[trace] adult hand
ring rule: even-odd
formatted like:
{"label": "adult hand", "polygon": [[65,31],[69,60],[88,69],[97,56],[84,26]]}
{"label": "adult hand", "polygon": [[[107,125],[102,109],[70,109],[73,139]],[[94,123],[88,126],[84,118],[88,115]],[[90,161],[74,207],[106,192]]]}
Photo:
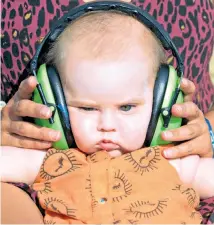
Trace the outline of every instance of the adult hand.
{"label": "adult hand", "polygon": [[32,76],[21,82],[18,90],[14,96],[10,100],[7,104],[1,111],[1,120],[2,124],[1,139],[2,140],[1,145],[4,146],[10,146],[26,148],[37,149],[46,149],[51,147],[52,143],[60,139],[60,132],[47,128],[38,126],[34,124],[27,122],[23,121],[22,117],[29,117],[36,118],[47,119],[51,117],[51,110],[47,106],[33,102],[34,101],[29,100],[37,84],[36,78]]}
{"label": "adult hand", "polygon": [[184,99],[184,103],[180,104],[175,104],[172,108],[172,115],[183,118],[187,119],[187,124],[182,126],[179,128],[168,131],[164,131],[161,136],[163,140],[171,141],[175,142],[180,141],[182,143],[165,150],[164,152],[164,156],[169,159],[178,158],[190,155],[194,155],[196,154],[202,157],[212,157],[212,148],[210,136],[207,124],[206,124],[203,112],[197,107],[197,105],[192,102],[192,98],[195,91],[195,87],[194,83],[187,79],[183,78],[181,85],[181,89],[185,95]]}

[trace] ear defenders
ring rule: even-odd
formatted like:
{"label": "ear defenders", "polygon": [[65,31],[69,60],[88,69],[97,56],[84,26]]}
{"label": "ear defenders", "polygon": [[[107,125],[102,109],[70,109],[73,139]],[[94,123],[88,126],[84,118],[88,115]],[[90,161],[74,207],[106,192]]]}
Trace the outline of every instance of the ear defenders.
{"label": "ear defenders", "polygon": [[170,142],[163,141],[160,137],[161,132],[165,130],[181,127],[182,119],[171,116],[171,109],[174,104],[183,102],[183,94],[180,89],[180,83],[183,76],[183,62],[176,48],[169,35],[157,21],[145,11],[133,5],[124,2],[108,1],[101,1],[99,2],[91,2],[72,9],[57,22],[42,41],[30,63],[30,73],[37,77],[38,83],[37,87],[33,95],[33,101],[44,104],[51,108],[53,112],[52,117],[48,120],[38,119],[34,120],[36,124],[54,129],[60,131],[62,135],[60,141],[54,143],[53,147],[57,149],[66,149],[76,147],[70,123],[69,115],[63,90],[57,70],[51,65],[43,64],[47,52],[50,46],[64,30],[67,25],[88,12],[104,11],[108,11],[112,10],[121,12],[133,17],[140,21],[154,33],[161,42],[165,50],[171,50],[171,51],[177,62],[177,67],[175,68],[169,65],[163,64],[160,66],[155,83],[153,97],[153,106],[151,118],[142,118],[142,120],[146,119],[150,119],[149,125],[144,145],[147,146],[164,145]]}

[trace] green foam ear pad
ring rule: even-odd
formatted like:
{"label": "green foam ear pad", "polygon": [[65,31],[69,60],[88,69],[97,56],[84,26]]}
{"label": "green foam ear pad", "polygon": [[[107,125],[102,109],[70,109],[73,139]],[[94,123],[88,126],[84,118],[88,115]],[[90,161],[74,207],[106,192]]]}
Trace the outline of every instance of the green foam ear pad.
{"label": "green foam ear pad", "polygon": [[[53,147],[57,149],[63,149],[61,150],[67,149],[69,148],[63,129],[59,115],[57,108],[57,106],[54,114],[54,123],[52,124],[49,123],[49,120],[45,119],[35,119],[35,123],[40,126],[45,127],[51,128],[52,129],[57,130],[61,132],[61,139],[53,144]],[[54,97],[49,80],[48,78],[46,65],[44,64],[40,66],[37,73],[37,79],[38,81],[42,87],[44,94],[48,103],[53,104],[53,105],[58,106],[57,105],[55,101]],[[38,91],[36,88],[33,94],[33,101],[37,103],[43,104]]]}
{"label": "green foam ear pad", "polygon": [[[180,118],[172,116],[171,117],[169,124],[167,128],[164,128],[163,123],[164,125],[163,119],[161,114],[159,114],[159,115],[155,131],[153,137],[151,141],[150,146],[161,145],[165,145],[171,143],[163,140],[162,140],[160,135],[163,131],[180,127],[182,122],[182,118]],[[172,66],[168,66],[169,68],[169,73],[168,80],[165,93],[163,98],[163,102],[160,108],[162,109],[163,108],[169,106],[173,96],[174,92],[178,85],[178,78],[176,70]],[[182,103],[184,100],[183,94],[180,90],[176,103]]]}

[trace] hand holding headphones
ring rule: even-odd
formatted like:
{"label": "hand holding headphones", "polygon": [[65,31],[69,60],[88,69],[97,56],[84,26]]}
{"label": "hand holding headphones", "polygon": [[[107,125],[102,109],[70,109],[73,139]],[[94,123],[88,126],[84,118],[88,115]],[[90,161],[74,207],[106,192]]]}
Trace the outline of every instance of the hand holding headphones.
{"label": "hand holding headphones", "polygon": [[[164,156],[167,158],[176,158],[185,157],[189,152],[189,155],[197,155],[199,151],[201,157],[214,157],[214,150],[212,146],[211,139],[206,121],[203,113],[197,106],[197,105],[192,102],[192,98],[195,90],[195,86],[194,83],[184,78],[182,79],[181,85],[181,89],[186,95],[184,98],[184,103],[180,104],[175,104],[172,109],[172,114],[177,117],[181,117],[186,119],[187,123],[179,128],[171,130],[172,131],[163,132],[161,136],[164,140],[176,142],[183,142],[168,149],[164,150]],[[210,111],[206,117],[210,117],[214,116],[214,111]]]}
{"label": "hand holding headphones", "polygon": [[[2,110],[1,115],[2,124],[1,141],[2,139],[1,145],[6,146],[11,146],[36,149],[46,149],[51,147],[52,143],[58,141],[61,137],[60,132],[49,128],[39,126],[22,120],[22,118],[28,117],[40,119],[49,119],[51,116],[51,111],[49,107],[42,104],[33,102],[34,101],[29,100],[32,93],[36,87],[37,83],[36,78],[32,76],[22,82],[17,92]],[[203,157],[207,156],[212,157],[212,147],[210,141],[210,136],[203,116],[200,112],[197,106],[191,107],[187,106],[191,103],[186,104],[184,103],[179,106],[184,106],[184,110],[178,111],[176,109],[176,103],[172,108],[172,115],[184,118],[188,116],[189,120],[188,124],[172,130],[173,135],[169,136],[161,135],[164,140],[169,141],[187,141],[174,147],[171,149],[174,154],[168,156],[168,158],[177,158],[191,154],[197,154]],[[190,81],[185,79],[187,83],[186,86],[182,81],[180,88],[185,93],[184,102],[192,100],[191,96],[193,95],[195,88],[194,84]],[[189,153],[189,142],[191,142],[191,146],[193,146],[194,152]],[[194,124],[195,128],[193,133],[189,124]],[[200,140],[207,140],[206,142]],[[182,130],[185,129],[185,132]]]}
{"label": "hand holding headphones", "polygon": [[55,42],[57,38],[71,22],[88,12],[105,11],[110,11],[112,10],[124,13],[135,18],[142,23],[154,33],[160,41],[165,49],[171,51],[177,61],[177,68],[164,64],[161,65],[156,78],[153,95],[153,106],[152,113],[144,145],[147,146],[161,145],[169,143],[162,140],[160,136],[161,132],[165,130],[180,127],[182,119],[171,115],[172,106],[176,103],[183,103],[183,95],[180,89],[180,84],[183,74],[183,62],[174,44],[168,34],[157,21],[146,12],[135,6],[123,2],[105,1],[96,2],[96,1],[75,8],[71,10],[59,20],[46,36],[38,48],[31,62],[30,68],[33,75],[36,76],[39,83],[37,89],[34,93],[33,100],[38,103],[42,103],[53,108],[53,115],[49,121],[45,120],[36,120],[36,124],[62,131],[61,132],[62,136],[59,142],[54,143],[54,148],[65,149],[76,147],[75,141],[73,136],[67,107],[59,75],[56,69],[51,65],[43,64],[45,56],[50,45]]}

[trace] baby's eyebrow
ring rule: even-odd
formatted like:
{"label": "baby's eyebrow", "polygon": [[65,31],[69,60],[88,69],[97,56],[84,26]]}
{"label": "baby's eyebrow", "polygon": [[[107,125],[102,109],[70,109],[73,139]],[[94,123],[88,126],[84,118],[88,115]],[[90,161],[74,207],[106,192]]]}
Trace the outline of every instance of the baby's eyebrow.
{"label": "baby's eyebrow", "polygon": [[140,97],[133,97],[126,99],[125,99],[119,103],[119,105],[123,105],[132,103],[132,104],[136,103],[134,104],[144,103],[145,102],[145,98],[142,96]]}
{"label": "baby's eyebrow", "polygon": [[[112,104],[119,106],[129,104],[143,104],[145,101],[145,97],[141,96],[142,97],[133,97],[125,99],[121,101],[115,102]],[[99,105],[98,103],[92,100],[82,99],[69,99],[71,100],[67,101],[67,105],[72,106],[72,105],[76,106],[80,105],[91,106],[95,106]]]}
{"label": "baby's eyebrow", "polygon": [[98,104],[94,101],[79,99],[72,99],[68,101],[67,100],[67,105],[87,105],[94,106]]}

